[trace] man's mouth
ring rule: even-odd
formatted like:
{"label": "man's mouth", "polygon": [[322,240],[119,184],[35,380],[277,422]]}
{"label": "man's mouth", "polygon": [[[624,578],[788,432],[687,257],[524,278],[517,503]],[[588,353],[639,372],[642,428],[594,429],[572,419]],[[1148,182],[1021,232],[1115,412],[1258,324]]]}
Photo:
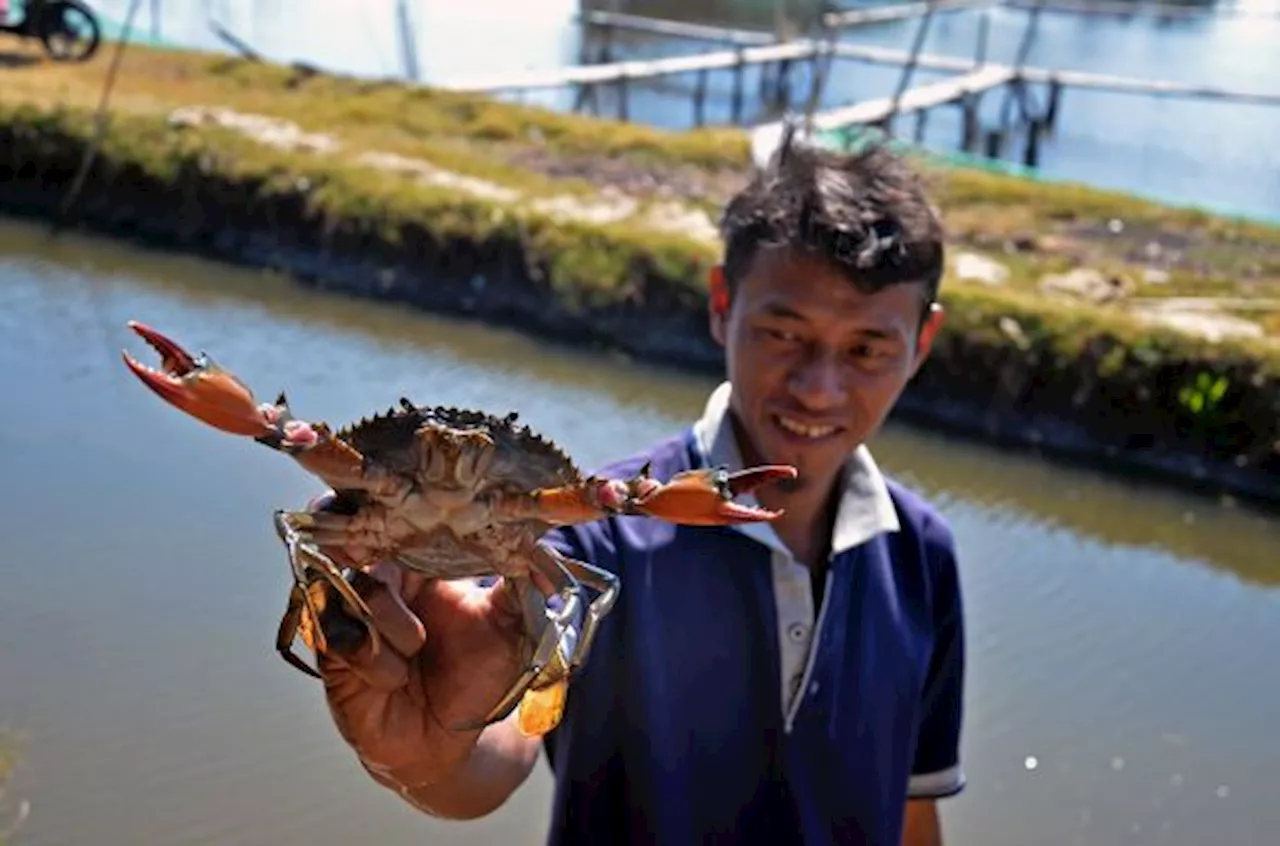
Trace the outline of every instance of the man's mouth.
{"label": "man's mouth", "polygon": [[784,431],[799,438],[816,441],[831,437],[840,431],[840,427],[834,425],[809,423],[795,418],[780,414],[774,414],[773,419],[776,425]]}

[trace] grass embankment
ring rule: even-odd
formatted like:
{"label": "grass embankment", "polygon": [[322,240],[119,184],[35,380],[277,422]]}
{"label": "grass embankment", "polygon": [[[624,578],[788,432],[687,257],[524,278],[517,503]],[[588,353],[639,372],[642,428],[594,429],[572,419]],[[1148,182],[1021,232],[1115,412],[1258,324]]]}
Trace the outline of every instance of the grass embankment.
{"label": "grass embankment", "polygon": [[[643,354],[715,360],[703,339],[703,279],[718,250],[711,222],[719,205],[744,180],[749,156],[745,134],[728,128],[675,134],[430,90],[326,76],[218,57],[130,48],[113,95],[114,120],[78,206],[86,218],[198,247],[231,240],[267,261],[300,247],[319,255],[306,272],[322,277],[356,261],[367,280],[342,284],[439,305],[496,297],[486,286],[507,291],[487,312],[601,340]],[[1280,318],[1280,231],[1077,186],[1047,186],[993,174],[928,169],[951,232],[953,260],[942,297],[952,314],[934,356],[910,391],[908,406],[933,416],[1047,445],[1121,454],[1180,474],[1251,477],[1264,487],[1280,476]],[[0,132],[10,150],[13,185],[0,190],[9,206],[40,206],[66,190],[88,137],[106,59],[86,66],[27,65],[10,69],[0,90]],[[1168,327],[1173,319],[1203,330],[1213,319],[1229,333],[1217,342]],[[275,246],[252,249],[251,229]],[[224,110],[179,113],[192,106]]]}

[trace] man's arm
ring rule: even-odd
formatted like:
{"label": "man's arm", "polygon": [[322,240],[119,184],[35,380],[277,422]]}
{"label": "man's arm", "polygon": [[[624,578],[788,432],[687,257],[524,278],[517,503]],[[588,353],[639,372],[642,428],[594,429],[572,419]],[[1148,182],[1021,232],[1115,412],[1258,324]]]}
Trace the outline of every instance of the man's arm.
{"label": "man's arm", "polygon": [[541,738],[523,736],[514,724],[519,714],[514,711],[508,718],[485,729],[465,763],[445,781],[424,786],[406,784],[398,778],[390,778],[370,768],[370,773],[375,780],[397,792],[410,804],[434,817],[456,820],[469,820],[483,817],[500,807],[527,779],[536,763],[542,748]]}
{"label": "man's arm", "polygon": [[904,816],[902,846],[943,846],[941,826],[936,799],[914,799],[908,801]]}

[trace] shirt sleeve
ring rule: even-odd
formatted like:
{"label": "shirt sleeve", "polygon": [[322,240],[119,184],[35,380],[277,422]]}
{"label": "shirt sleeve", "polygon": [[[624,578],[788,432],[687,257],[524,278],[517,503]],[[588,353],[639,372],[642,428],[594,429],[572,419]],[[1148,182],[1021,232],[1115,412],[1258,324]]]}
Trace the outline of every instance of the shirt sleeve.
{"label": "shirt sleeve", "polygon": [[933,521],[926,530],[925,543],[934,582],[934,612],[936,639],[922,698],[917,746],[907,793],[912,798],[942,798],[961,793],[965,784],[960,752],[965,673],[965,637],[962,600],[953,535],[944,523]]}

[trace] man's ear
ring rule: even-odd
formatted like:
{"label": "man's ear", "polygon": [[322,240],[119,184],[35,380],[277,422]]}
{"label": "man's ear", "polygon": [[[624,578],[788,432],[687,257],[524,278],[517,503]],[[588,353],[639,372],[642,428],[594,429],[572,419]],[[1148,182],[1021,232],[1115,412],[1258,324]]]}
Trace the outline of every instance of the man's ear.
{"label": "man's ear", "polygon": [[709,327],[712,337],[723,347],[726,342],[726,325],[730,301],[729,288],[725,278],[723,265],[718,264],[711,268],[708,281],[709,291]]}
{"label": "man's ear", "polygon": [[941,304],[936,302],[931,304],[929,313],[924,320],[918,333],[915,359],[912,366],[912,378],[916,374],[931,353],[932,347],[937,334],[945,322],[946,314]]}

